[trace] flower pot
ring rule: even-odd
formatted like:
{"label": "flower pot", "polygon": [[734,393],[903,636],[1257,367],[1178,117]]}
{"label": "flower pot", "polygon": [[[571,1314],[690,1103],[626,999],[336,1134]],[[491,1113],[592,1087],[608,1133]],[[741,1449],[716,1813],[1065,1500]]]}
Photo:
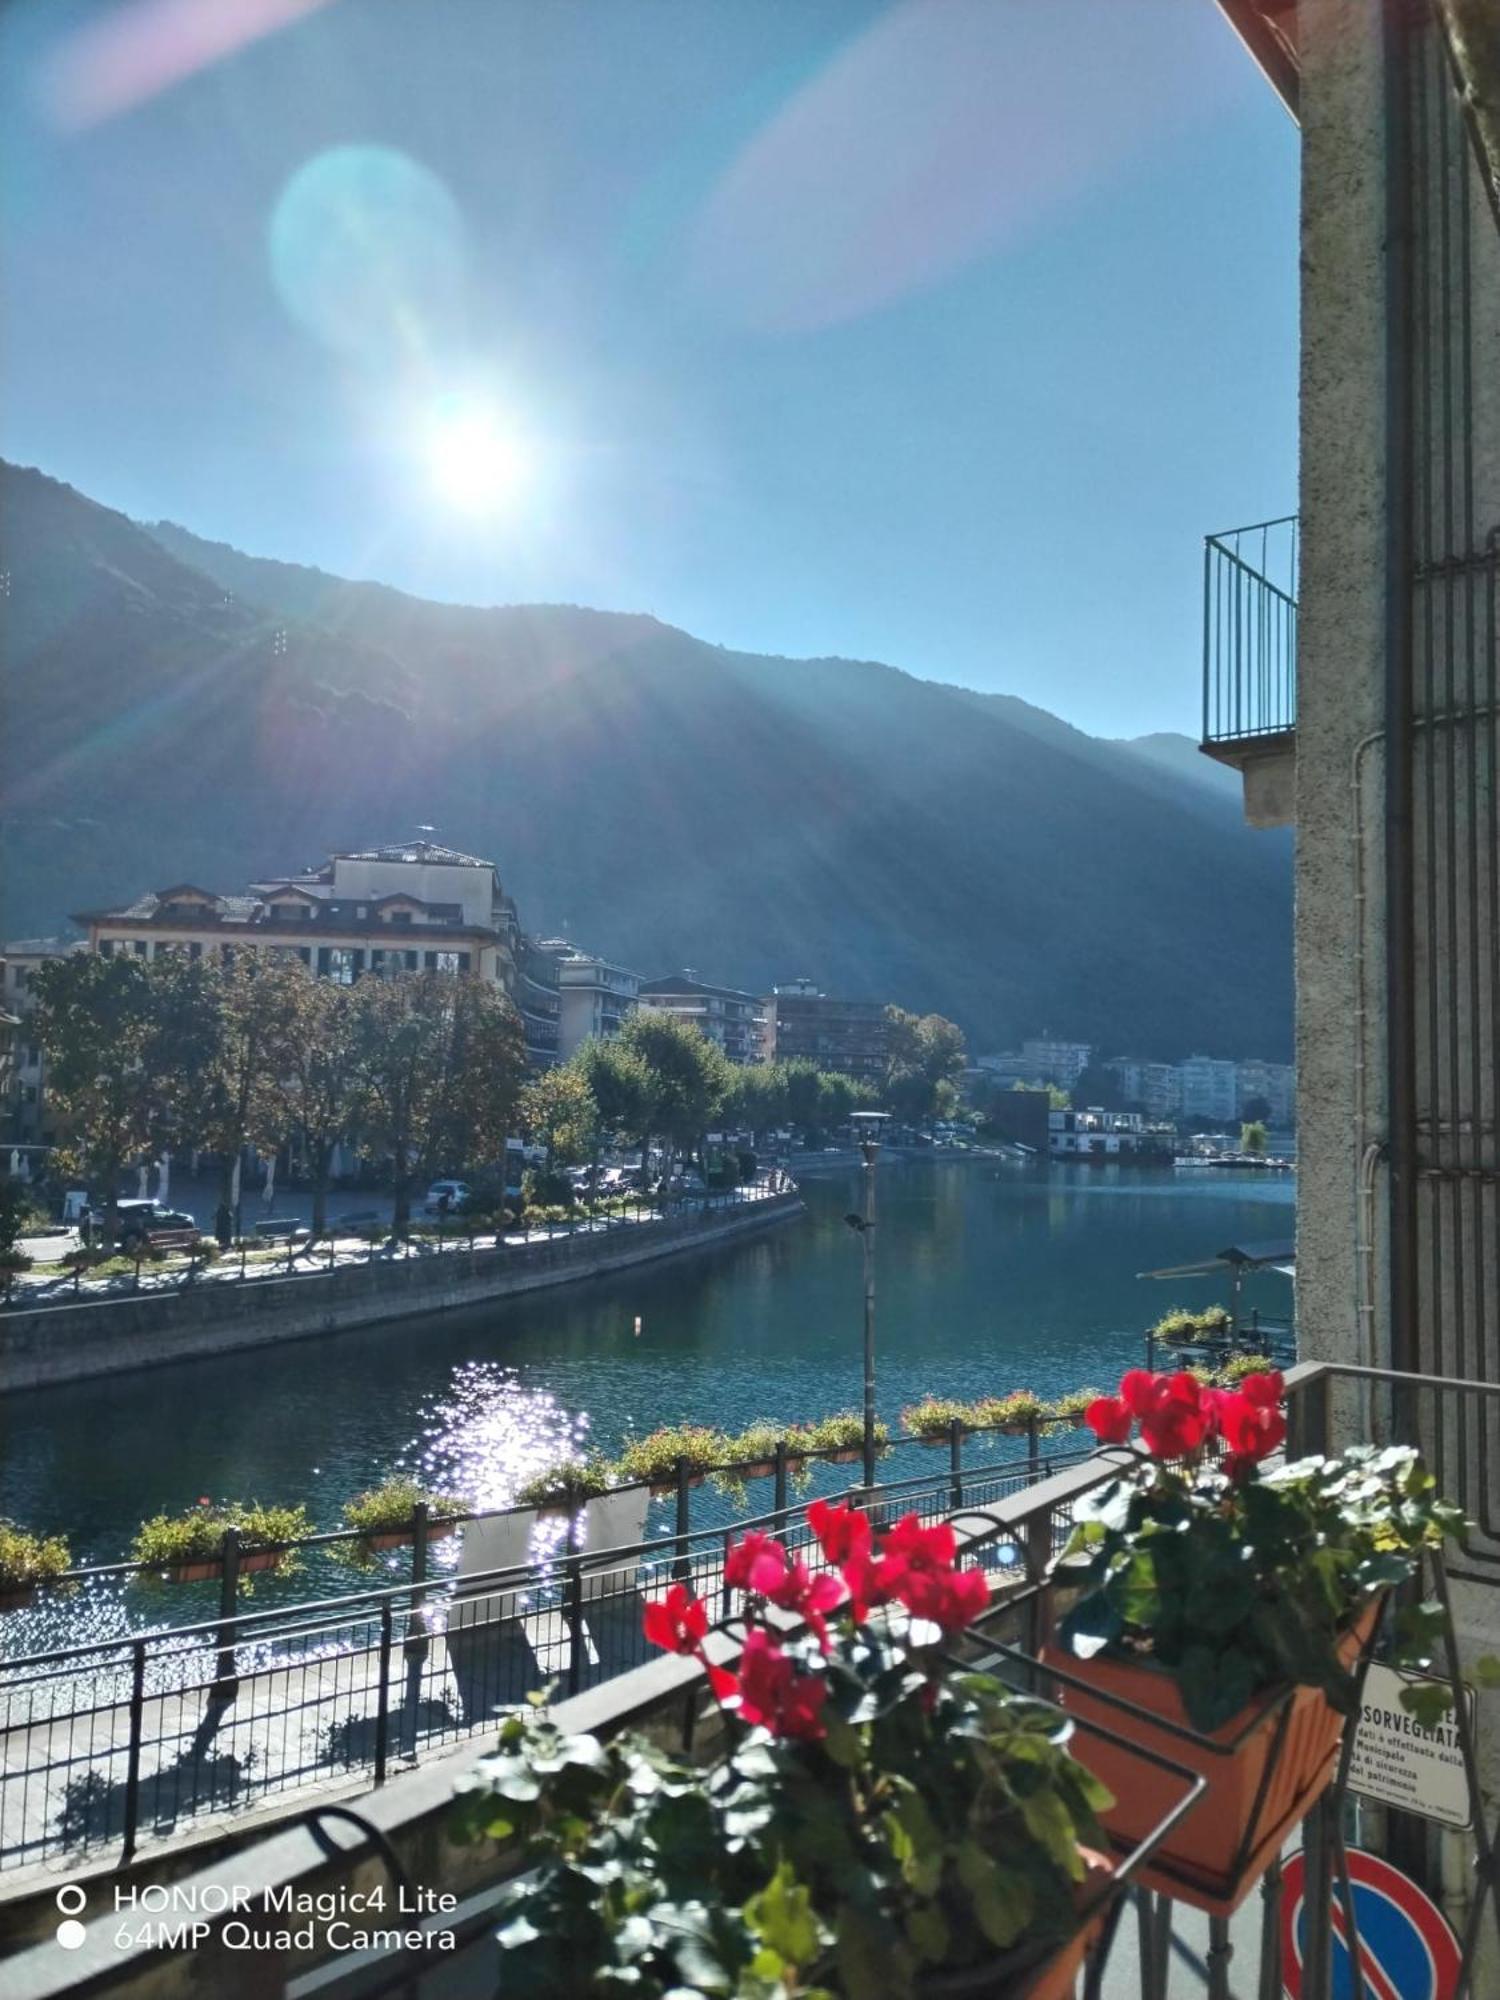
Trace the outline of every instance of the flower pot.
{"label": "flower pot", "polygon": [[[919,2000],[1075,2000],[1077,1974],[1101,1934],[1108,1908],[1108,1899],[1101,1900],[1076,1933],[1038,1965],[1028,1952],[1007,1952],[982,1965],[956,1972],[929,1974],[918,1983]],[[1112,1869],[1109,1859],[1088,1849],[1081,1849],[1088,1873],[1076,1896],[1080,1906],[1099,1898]]]}
{"label": "flower pot", "polygon": [[[662,1480],[653,1480],[649,1482],[649,1490],[654,1497],[664,1497],[675,1493],[677,1489],[677,1480],[675,1475]],[[689,1489],[703,1485],[708,1475],[705,1471],[690,1471],[683,1482]]]}
{"label": "flower pot", "polygon": [[[1162,1842],[1139,1875],[1140,1882],[1214,1915],[1231,1915],[1331,1780],[1346,1721],[1316,1688],[1301,1686],[1263,1694],[1212,1734],[1177,1735],[1170,1727],[1156,1727],[1114,1704],[1122,1699],[1184,1730],[1192,1730],[1174,1678],[1158,1667],[1096,1657],[1088,1662],[1046,1646],[1041,1661],[1088,1684],[1058,1687],[1059,1703],[1077,1718],[1109,1730],[1207,1779],[1207,1791]],[[1146,1835],[1182,1796],[1181,1781],[1089,1731],[1078,1733],[1073,1752],[1113,1793],[1117,1804],[1101,1817],[1116,1840],[1133,1843]],[[1339,1644],[1339,1658],[1346,1669],[1353,1666],[1374,1628],[1384,1599],[1376,1598],[1364,1607]]]}
{"label": "flower pot", "polygon": [[[361,1533],[358,1538],[364,1547],[373,1552],[411,1544],[415,1538],[414,1530],[408,1526]],[[456,1533],[459,1525],[456,1521],[439,1525],[429,1525],[426,1538],[429,1544],[449,1537]]]}
{"label": "flower pot", "polygon": [[36,1584],[14,1583],[0,1586],[0,1612],[30,1608],[37,1600],[38,1588]]}
{"label": "flower pot", "polygon": [[840,1448],[830,1451],[828,1455],[828,1462],[834,1464],[847,1464],[860,1462],[863,1455],[863,1446],[855,1446],[854,1447]]}
{"label": "flower pot", "polygon": [[[221,1557],[188,1560],[168,1566],[165,1573],[171,1582],[187,1583],[222,1577],[224,1564]],[[242,1575],[277,1568],[283,1560],[285,1552],[278,1550],[259,1550],[240,1554],[237,1571]]]}
{"label": "flower pot", "polygon": [[775,1471],[775,1461],[771,1459],[751,1461],[740,1468],[739,1477],[743,1479],[759,1478],[773,1476]]}
{"label": "flower pot", "polygon": [[949,1435],[945,1432],[938,1433],[915,1433],[916,1440],[921,1446],[933,1448],[943,1448],[949,1444]]}

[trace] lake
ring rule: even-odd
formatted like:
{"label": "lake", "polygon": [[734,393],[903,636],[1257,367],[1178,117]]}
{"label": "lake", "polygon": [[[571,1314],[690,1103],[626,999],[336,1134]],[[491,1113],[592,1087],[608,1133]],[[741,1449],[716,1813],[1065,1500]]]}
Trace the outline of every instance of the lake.
{"label": "lake", "polygon": [[[504,1503],[518,1479],[583,1435],[607,1449],[661,1422],[692,1419],[734,1429],[759,1416],[791,1421],[858,1405],[861,1391],[861,1265],[859,1240],[842,1219],[860,1201],[856,1170],[805,1177],[809,1216],[733,1248],[480,1309],[14,1397],[4,1417],[0,1515],[71,1538],[76,1561],[118,1559],[141,1518],[209,1496],[306,1501],[318,1527],[333,1526],[347,1497],[402,1462],[458,1484],[480,1505]],[[1292,1235],[1294,1184],[1290,1175],[893,1159],[880,1167],[877,1300],[879,1409],[894,1427],[902,1406],[926,1391],[965,1397],[1026,1386],[1044,1395],[1087,1384],[1106,1388],[1141,1357],[1141,1330],[1174,1303],[1203,1307],[1228,1297],[1220,1281],[1142,1282],[1138,1272],[1199,1259],[1234,1241]],[[1289,1281],[1270,1273],[1251,1281],[1246,1300],[1278,1320],[1289,1316]],[[174,1593],[174,1617],[192,1616],[185,1593]]]}

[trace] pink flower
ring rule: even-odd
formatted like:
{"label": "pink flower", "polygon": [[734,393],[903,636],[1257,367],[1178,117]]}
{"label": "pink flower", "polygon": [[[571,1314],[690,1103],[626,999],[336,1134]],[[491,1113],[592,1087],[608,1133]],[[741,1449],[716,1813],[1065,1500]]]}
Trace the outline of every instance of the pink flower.
{"label": "pink flower", "polygon": [[769,1596],[783,1583],[790,1571],[790,1560],[783,1544],[775,1538],[751,1529],[729,1549],[725,1565],[725,1581],[727,1586]]}
{"label": "pink flower", "polygon": [[791,1660],[763,1628],[753,1627],[746,1635],[741,1657],[739,1677],[739,1714],[751,1726],[763,1726],[778,1736],[816,1741],[826,1733],[820,1714],[829,1690],[821,1676],[799,1674]]}
{"label": "pink flower", "polygon": [[1085,1421],[1101,1444],[1121,1444],[1129,1439],[1135,1421],[1131,1410],[1120,1396],[1103,1396],[1091,1402],[1085,1413]]}
{"label": "pink flower", "polygon": [[707,1610],[702,1602],[694,1598],[683,1584],[675,1583],[669,1589],[664,1599],[646,1601],[643,1612],[643,1633],[649,1642],[667,1651],[683,1655],[699,1654],[708,1628]]}
{"label": "pink flower", "polygon": [[818,1540],[826,1558],[835,1565],[841,1565],[852,1556],[868,1551],[871,1540],[871,1529],[867,1515],[854,1508],[820,1499],[812,1502],[807,1509],[807,1521]]}

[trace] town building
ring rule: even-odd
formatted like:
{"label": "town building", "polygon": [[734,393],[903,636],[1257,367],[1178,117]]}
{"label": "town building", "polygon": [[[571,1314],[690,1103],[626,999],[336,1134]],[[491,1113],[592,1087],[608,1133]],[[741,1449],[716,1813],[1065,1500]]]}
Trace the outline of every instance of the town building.
{"label": "town building", "polygon": [[245,949],[300,961],[319,977],[350,985],[362,976],[424,971],[473,974],[501,986],[523,1015],[530,1059],[545,1067],[557,1058],[559,1003],[549,960],[529,946],[494,863],[423,839],[376,848],[335,853],[317,870],[252,883],[246,893],[224,895],[187,882],[146,893],[125,906],[79,912],[73,919],[86,933],[87,948],[105,956],[128,953],[148,959],[172,952],[229,963]]}
{"label": "town building", "polygon": [[777,1060],[806,1060],[821,1068],[875,1084],[883,1081],[888,1057],[889,1029],[883,1002],[841,999],[824,993],[809,979],[798,979],[776,986],[764,1002],[766,1054]]}
{"label": "town building", "polygon": [[565,939],[545,939],[538,949],[551,955],[557,969],[560,1010],[559,1055],[565,1062],[583,1043],[591,1039],[608,1040],[616,1036],[635,1007],[641,984],[640,975],[599,955],[582,950]]}
{"label": "town building", "polygon": [[1270,1063],[1254,1059],[1245,1059],[1238,1064],[1238,1091],[1237,1114],[1243,1120],[1259,1115],[1272,1130],[1290,1131],[1295,1126],[1295,1071],[1291,1065]]}
{"label": "town building", "polygon": [[0,1009],[15,1018],[9,1096],[4,1108],[4,1136],[11,1146],[40,1147],[47,1145],[52,1137],[46,1111],[45,1060],[39,1043],[28,1027],[28,1018],[35,1007],[37,973],[46,962],[86,948],[83,942],[51,937],[17,940],[0,947]]}
{"label": "town building", "polygon": [[765,1059],[765,1017],[761,1001],[748,992],[698,981],[689,970],[679,975],[643,983],[638,990],[639,1007],[668,1014],[699,1027],[735,1063],[750,1063]]}
{"label": "town building", "polygon": [[1216,1126],[1227,1125],[1237,1117],[1239,1100],[1239,1065],[1231,1060],[1194,1055],[1179,1066],[1180,1090],[1179,1115],[1185,1123],[1192,1124],[1206,1121]]}
{"label": "town building", "polygon": [[1083,1042],[1057,1040],[1047,1036],[1023,1040],[1021,1058],[1030,1065],[1031,1073],[1027,1081],[1055,1084],[1069,1090],[1090,1063],[1093,1045]]}
{"label": "town building", "polygon": [[1048,1116],[1048,1149],[1051,1156],[1065,1159],[1135,1161],[1172,1159],[1175,1148],[1175,1136],[1171,1128],[1151,1124],[1140,1113],[1108,1111],[1096,1107],[1079,1110],[1050,1110]]}
{"label": "town building", "polygon": [[1174,1117],[1181,1109],[1182,1081],[1178,1067],[1168,1063],[1129,1058],[1113,1058],[1102,1066],[1115,1080],[1121,1096],[1127,1106],[1138,1107],[1154,1120]]}

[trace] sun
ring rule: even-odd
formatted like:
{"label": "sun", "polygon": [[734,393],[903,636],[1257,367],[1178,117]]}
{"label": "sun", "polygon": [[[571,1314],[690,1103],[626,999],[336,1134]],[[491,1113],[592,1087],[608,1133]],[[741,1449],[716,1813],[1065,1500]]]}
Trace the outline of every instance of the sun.
{"label": "sun", "polygon": [[423,451],[433,489],[447,505],[466,514],[481,515],[496,512],[513,501],[524,486],[527,470],[526,454],[518,439],[493,408],[479,403],[446,404],[432,415],[425,429]]}

